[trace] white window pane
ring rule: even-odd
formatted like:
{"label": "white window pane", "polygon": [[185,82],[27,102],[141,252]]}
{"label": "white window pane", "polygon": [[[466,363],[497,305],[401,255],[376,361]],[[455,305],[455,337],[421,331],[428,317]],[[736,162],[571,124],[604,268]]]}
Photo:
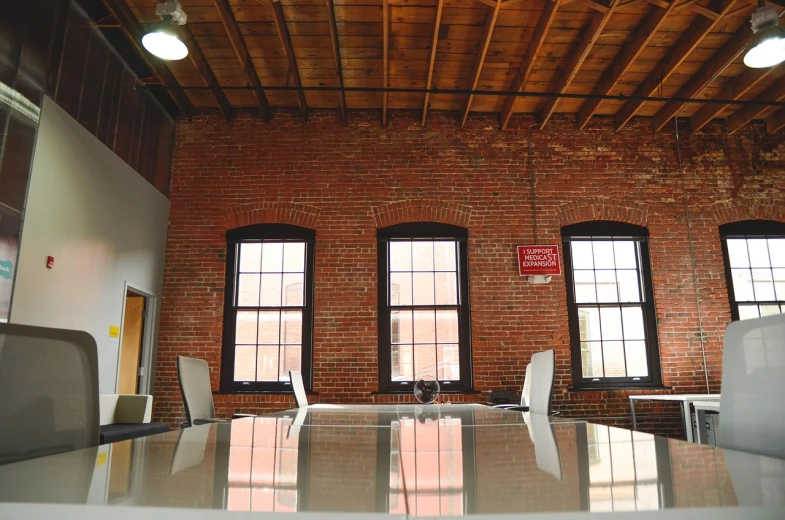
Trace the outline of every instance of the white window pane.
{"label": "white window pane", "polygon": [[433,245],[433,241],[413,241],[412,244],[413,271],[434,271]]}
{"label": "white window pane", "polygon": [[616,272],[621,302],[641,302],[640,286],[638,278],[638,272],[634,270],[620,270]]}
{"label": "white window pane", "polygon": [[414,324],[414,343],[436,343],[436,328],[435,311],[431,310],[418,310],[413,312]]}
{"label": "white window pane", "polygon": [[234,381],[255,381],[256,350],[256,346],[239,345],[235,347]]}
{"label": "white window pane", "polygon": [[413,280],[413,296],[412,300],[414,305],[434,305],[434,272],[416,272],[412,274]]}
{"label": "white window pane", "polygon": [[736,301],[755,301],[751,278],[751,272],[747,269],[732,269],[732,275],[734,295]]}
{"label": "white window pane", "polygon": [[259,301],[260,279],[260,274],[240,274],[238,277],[238,285],[237,283],[238,297],[237,301],[238,306],[259,306]]}
{"label": "white window pane", "polygon": [[257,352],[257,358],[256,363],[257,367],[256,378],[257,381],[278,381],[279,367],[279,346],[259,346]]}
{"label": "white window pane", "polygon": [[412,277],[411,273],[399,273],[390,273],[390,305],[412,305]]}
{"label": "white window pane", "polygon": [[460,380],[459,346],[457,344],[437,344],[437,379],[442,380]]}
{"label": "white window pane", "polygon": [[595,271],[596,282],[597,286],[597,292],[598,302],[604,303],[609,302],[618,302],[618,290],[615,275],[615,271],[611,270],[605,271]]}
{"label": "white window pane", "polygon": [[391,379],[394,381],[409,381],[413,380],[413,345],[391,345]]}
{"label": "white window pane", "polygon": [[573,269],[593,269],[594,265],[593,263],[592,244],[590,241],[572,241],[570,243]]}
{"label": "white window pane", "polygon": [[414,379],[417,380],[428,375],[436,379],[436,345],[420,345],[414,344],[414,365],[415,375]]}
{"label": "white window pane", "polygon": [[600,308],[600,317],[602,332],[602,340],[619,340],[623,339],[622,330],[621,312],[618,307],[611,308]]}
{"label": "white window pane", "polygon": [[752,269],[752,276],[756,301],[770,301],[775,299],[774,285],[772,279],[772,273],[770,269]]}
{"label": "white window pane", "polygon": [[624,345],[622,341],[603,341],[603,352],[605,373],[605,377],[623,377],[626,375],[626,371],[624,353]]}
{"label": "white window pane", "polygon": [[288,242],[284,244],[284,264],[283,272],[305,272],[305,247],[307,245],[303,242]]}
{"label": "white window pane", "polygon": [[258,343],[260,344],[277,345],[280,341],[280,311],[265,311],[259,313],[258,336]]}
{"label": "white window pane", "polygon": [[436,271],[456,271],[456,242],[436,241],[438,242],[434,242],[434,266]]}
{"label": "white window pane", "polygon": [[240,246],[240,272],[259,272],[261,267],[261,251],[262,247],[261,243],[242,243]]}
{"label": "white window pane", "polygon": [[615,267],[614,259],[613,242],[609,241],[592,241],[593,248],[595,269],[611,269]]}
{"label": "white window pane", "polygon": [[648,377],[648,371],[645,342],[643,341],[625,341],[627,372],[627,377]]}
{"label": "white window pane", "polygon": [[613,243],[615,255],[615,263],[617,269],[637,269],[635,250],[636,243],[633,241],[614,241]]}
{"label": "white window pane", "polygon": [[780,314],[780,310],[779,305],[759,305],[760,316],[762,317],[775,315]]}
{"label": "white window pane", "polygon": [[741,320],[757,318],[759,317],[759,311],[757,305],[739,305],[739,319]]}
{"label": "white window pane", "polygon": [[238,311],[236,317],[235,340],[235,344],[250,344],[255,345],[257,342],[257,311]]}
{"label": "white window pane", "polygon": [[411,242],[405,241],[391,241],[389,245],[390,251],[390,271],[411,271]]}
{"label": "white window pane", "polygon": [[573,274],[575,289],[575,299],[576,303],[596,303],[597,299],[596,294],[594,271],[590,270],[576,270]]}
{"label": "white window pane", "polygon": [[597,341],[598,342],[581,342],[582,376],[587,378],[594,377],[602,377],[603,373],[602,360],[602,354],[601,350],[602,346],[601,342]]}
{"label": "white window pane", "polygon": [[774,268],[773,271],[773,276],[775,287],[776,299],[781,301],[785,301],[785,269],[778,269]]}
{"label": "white window pane", "polygon": [[438,305],[455,305],[458,303],[457,288],[457,277],[455,272],[438,272],[434,274],[435,282],[435,303]]}
{"label": "white window pane", "polygon": [[283,242],[264,242],[262,250],[262,272],[282,272],[283,268]]}
{"label": "white window pane", "polygon": [[602,339],[600,328],[600,318],[599,309],[589,307],[587,308],[579,308],[578,312],[579,316],[580,337],[582,341],[598,341]]}
{"label": "white window pane", "polygon": [[749,252],[751,267],[770,267],[770,263],[768,254],[767,239],[748,239],[747,242]]}
{"label": "white window pane", "polygon": [[264,273],[261,277],[260,300],[260,306],[280,306],[281,304],[282,274]]}
{"label": "white window pane", "polygon": [[768,239],[768,244],[770,257],[773,267],[785,267],[785,238],[775,238],[773,239]]}
{"label": "white window pane", "polygon": [[749,267],[749,261],[746,242],[746,239],[727,239],[727,244],[730,263],[730,267],[734,268]]}
{"label": "white window pane", "polygon": [[640,307],[624,307],[622,310],[622,315],[624,330],[624,339],[629,340],[644,340],[645,338],[643,312]]}
{"label": "white window pane", "polygon": [[303,306],[304,302],[304,286],[303,284],[304,274],[300,273],[288,273],[283,275],[283,297],[282,306]]}
{"label": "white window pane", "polygon": [[412,310],[403,310],[399,311],[391,311],[391,343],[412,343],[413,339],[413,333]]}
{"label": "white window pane", "polygon": [[300,371],[302,365],[301,361],[302,353],[302,345],[286,345],[281,347],[281,353],[279,379],[283,381],[289,381],[289,371]]}
{"label": "white window pane", "polygon": [[302,311],[286,311],[281,313],[281,323],[280,340],[281,344],[287,344],[298,345],[302,343]]}
{"label": "white window pane", "polygon": [[459,323],[457,310],[436,310],[436,341],[439,343],[458,343],[459,333],[458,327]]}

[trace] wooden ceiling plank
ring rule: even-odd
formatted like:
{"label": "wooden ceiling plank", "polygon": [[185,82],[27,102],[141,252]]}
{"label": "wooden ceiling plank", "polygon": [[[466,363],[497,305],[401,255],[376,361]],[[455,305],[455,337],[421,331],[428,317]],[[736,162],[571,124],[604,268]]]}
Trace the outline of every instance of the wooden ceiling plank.
{"label": "wooden ceiling plank", "polygon": [[669,5],[665,0],[646,0],[650,3],[658,7],[665,9],[667,9]]}
{"label": "wooden ceiling plank", "polygon": [[[667,9],[655,8],[655,11],[646,16],[633,35],[631,41],[624,44],[619,56],[613,61],[613,65],[605,72],[599,84],[593,93],[600,95],[608,95],[644,49],[657,31],[663,26],[668,16],[674,9],[676,5],[676,0],[672,0]],[[598,99],[588,99],[583,104],[578,113],[578,129],[583,129],[597,110],[602,101]]]}
{"label": "wooden ceiling plank", "polygon": [[[728,118],[727,125],[728,134],[732,134],[750,122],[764,112],[768,107],[764,105],[746,105],[735,112]],[[779,80],[770,85],[767,89],[755,98],[755,101],[782,101],[785,97],[785,81]]]}
{"label": "wooden ceiling plank", "polygon": [[[579,2],[593,9],[602,13],[608,13],[609,9],[608,7],[592,0],[576,0]],[[659,1],[665,1],[663,0],[656,0]]]}
{"label": "wooden ceiling plank", "polygon": [[702,6],[696,3],[691,5],[691,10],[708,18],[712,20],[717,21],[721,16],[721,14],[711,9]]}
{"label": "wooden ceiling plank", "polygon": [[344,86],[340,48],[339,44],[333,0],[326,0],[326,5],[328,12],[330,34],[332,42],[332,47],[338,84],[341,89],[338,93],[339,106],[342,123],[347,126],[347,109],[345,93],[343,90]]}
{"label": "wooden ceiling plank", "polygon": [[[383,0],[382,9],[383,7],[383,88],[387,89],[389,84],[389,55],[390,23],[390,9],[388,0]],[[387,121],[388,92],[384,90],[382,97],[383,98],[382,113],[382,126],[386,128]]]}
{"label": "wooden ceiling plank", "polygon": [[[700,44],[709,33],[713,31],[719,23],[719,19],[715,20],[699,17],[694,20],[665,57],[637,88],[634,95],[646,97],[653,95]],[[616,131],[621,130],[635,115],[645,102],[637,100],[628,100],[616,114],[615,119]],[[736,0],[716,0],[711,4],[723,17],[727,14],[736,2]]]}
{"label": "wooden ceiling plank", "polygon": [[280,0],[271,0],[270,4],[273,12],[275,24],[282,47],[289,66],[289,72],[296,88],[297,88],[296,95],[299,108],[302,118],[306,123],[308,119],[308,107],[302,87],[302,83],[296,58],[290,35]]}
{"label": "wooden ceiling plank", "polygon": [[[503,0],[497,0],[495,7],[489,10],[486,19],[483,35],[480,41],[480,50],[476,57],[469,91],[473,91],[476,87],[479,81],[485,59],[489,48],[501,5]],[[461,129],[465,126],[470,110],[474,95],[469,93],[462,112],[461,123]]]}
{"label": "wooden ceiling plank", "polygon": [[[579,42],[571,54],[570,61],[564,68],[562,74],[552,92],[564,93],[570,85],[581,66],[587,57],[613,14],[619,6],[620,0],[612,0],[606,13],[597,13],[593,15]],[[547,98],[539,114],[540,129],[544,128],[553,114],[560,98]]]}
{"label": "wooden ceiling plank", "polygon": [[[432,84],[433,72],[436,58],[439,33],[443,8],[444,0],[438,0],[436,16],[433,33],[431,52],[428,69],[428,73],[426,83],[426,90],[430,89]],[[425,126],[429,104],[430,94],[426,92],[423,106],[421,126]]]}
{"label": "wooden ceiling plank", "polygon": [[219,83],[198,44],[188,25],[180,27],[189,51],[188,56],[200,74],[205,83],[209,88],[211,93],[228,123],[233,118],[233,110],[223,90],[220,88]]}
{"label": "wooden ceiling plank", "polygon": [[781,108],[769,116],[765,120],[766,130],[768,134],[773,134],[778,131],[785,127],[785,108]]}
{"label": "wooden ceiling plank", "polygon": [[230,43],[246,77],[255,99],[265,120],[268,121],[272,118],[272,110],[261,83],[236,19],[233,14],[228,0],[214,0],[214,4],[219,14],[219,17],[230,41]]}
{"label": "wooden ceiling plank", "polygon": [[[555,19],[558,11],[562,4],[562,0],[554,0],[546,3],[541,13],[530,42],[528,46],[520,67],[517,72],[512,87],[510,91],[517,92],[521,92],[526,85],[533,68],[536,58],[545,41],[547,34]],[[514,96],[508,96],[504,103],[500,117],[500,126],[501,130],[506,129],[513,111],[516,99]]]}
{"label": "wooden ceiling plank", "polygon": [[120,26],[123,32],[130,41],[139,54],[145,61],[166,88],[186,118],[190,120],[194,112],[194,107],[167,65],[160,59],[152,57],[142,46],[141,39],[144,33],[141,25],[129,7],[121,0],[103,0],[104,4]]}

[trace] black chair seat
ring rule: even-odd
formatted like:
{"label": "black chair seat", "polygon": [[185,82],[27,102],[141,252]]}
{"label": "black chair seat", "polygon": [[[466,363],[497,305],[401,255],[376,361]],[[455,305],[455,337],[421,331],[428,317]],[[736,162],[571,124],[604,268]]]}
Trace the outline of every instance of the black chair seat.
{"label": "black chair seat", "polygon": [[104,425],[100,426],[100,444],[106,444],[142,437],[169,431],[169,424],[153,422],[152,423],[134,424],[124,424],[124,423]]}

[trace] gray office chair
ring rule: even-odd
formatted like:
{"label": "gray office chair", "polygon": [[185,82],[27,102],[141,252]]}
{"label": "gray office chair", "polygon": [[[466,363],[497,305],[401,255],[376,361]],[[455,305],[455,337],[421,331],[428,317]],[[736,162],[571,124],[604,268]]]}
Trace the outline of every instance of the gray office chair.
{"label": "gray office chair", "polygon": [[308,403],[301,372],[297,371],[289,371],[290,381],[292,385],[295,399],[298,408],[304,408],[308,407]]}
{"label": "gray office chair", "polygon": [[[544,415],[552,415],[551,407],[553,388],[555,376],[555,353],[553,349],[536,353],[532,355],[531,361],[526,370],[521,406],[500,405],[503,409],[528,412]],[[527,390],[526,386],[528,380],[531,388]],[[527,404],[523,405],[524,399]]]}
{"label": "gray office chair", "polygon": [[208,366],[205,360],[178,356],[177,361],[177,370],[185,409],[188,426],[210,423],[220,423],[226,420],[216,419]]}
{"label": "gray office chair", "polygon": [[780,315],[734,322],[727,327],[724,338],[722,382],[720,409],[719,443],[721,447],[785,459],[785,359],[785,315]]}
{"label": "gray office chair", "polygon": [[0,324],[0,464],[96,446],[99,444],[99,420],[97,346],[92,336],[85,332],[11,324]]}

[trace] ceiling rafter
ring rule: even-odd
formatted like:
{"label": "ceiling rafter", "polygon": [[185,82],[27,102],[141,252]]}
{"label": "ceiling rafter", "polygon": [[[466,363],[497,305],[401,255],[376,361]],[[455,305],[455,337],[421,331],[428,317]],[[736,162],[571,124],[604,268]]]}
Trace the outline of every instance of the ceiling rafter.
{"label": "ceiling rafter", "polygon": [[715,21],[719,19],[722,15],[714,10],[700,5],[696,3],[691,5],[691,10],[705,17]]}
{"label": "ceiling rafter", "polygon": [[[531,73],[537,56],[544,43],[548,32],[555,19],[558,10],[563,4],[562,0],[555,0],[546,2],[524,56],[521,65],[516,74],[511,91],[520,92],[524,89]],[[500,127],[502,130],[506,129],[513,111],[516,99],[515,97],[507,97],[500,115]]]}
{"label": "ceiling rafter", "polygon": [[[435,62],[442,14],[443,8],[444,0],[438,0],[435,22],[434,26],[432,43],[426,83],[426,90],[431,88],[433,73]],[[425,95],[422,114],[421,126],[425,126],[429,105],[430,93],[426,93]]]}
{"label": "ceiling rafter", "polygon": [[275,24],[282,47],[289,66],[289,73],[297,89],[296,93],[297,101],[302,118],[306,123],[308,120],[308,106],[302,86],[299,70],[290,35],[280,0],[271,0],[270,4],[273,12]]}
{"label": "ceiling rafter", "polygon": [[142,46],[141,41],[143,34],[141,25],[129,7],[121,0],[103,0],[104,4],[120,26],[123,32],[143,59],[170,93],[173,99],[187,119],[191,119],[194,112],[194,107],[190,100],[183,90],[167,65],[157,58],[152,57]]}
{"label": "ceiling rafter", "polygon": [[[488,11],[484,28],[483,35],[480,41],[480,47],[479,52],[475,60],[472,76],[472,80],[470,90],[475,90],[480,78],[483,66],[490,44],[500,9],[502,5],[502,0],[497,0],[495,6]],[[469,94],[462,112],[461,123],[461,129],[465,126],[474,96],[473,94]]]}
{"label": "ceiling rafter", "polygon": [[[611,0],[607,12],[594,14],[583,33],[579,42],[573,50],[569,62],[564,68],[554,90],[555,92],[564,93],[570,85],[575,76],[582,65],[613,14],[620,4],[620,0]],[[553,114],[558,103],[559,98],[548,98],[539,112],[538,118],[541,130],[545,127]]]}
{"label": "ceiling rafter", "polygon": [[[328,20],[331,39],[337,79],[339,87],[343,89],[344,85],[340,49],[337,30],[337,24],[335,16],[334,5],[333,0],[326,0],[326,5],[328,13]],[[345,92],[341,89],[338,93],[339,105],[342,123],[345,125],[347,124],[347,108]]]}
{"label": "ceiling rafter", "polygon": [[610,9],[609,7],[602,4],[593,0],[577,0],[578,2],[583,4],[593,9],[602,13],[608,13]]}
{"label": "ceiling rafter", "polygon": [[253,63],[236,19],[227,0],[214,0],[214,4],[217,10],[223,26],[227,34],[234,52],[245,74],[249,84],[252,88],[253,95],[261,111],[262,115],[267,122],[272,118],[272,111]]}
{"label": "ceiling rafter", "polygon": [[233,118],[233,110],[230,103],[227,98],[204,55],[188,25],[180,27],[189,51],[188,55],[191,61],[197,69],[205,83],[210,89],[210,91],[228,123]]}
{"label": "ceiling rafter", "polygon": [[780,130],[785,127],[785,108],[781,108],[764,119],[767,133],[772,134]]}
{"label": "ceiling rafter", "polygon": [[[766,111],[768,107],[757,105],[746,105],[735,112],[727,119],[727,127],[728,133],[732,134]],[[780,80],[773,83],[763,92],[754,99],[757,101],[782,101],[785,97],[785,81]]]}
{"label": "ceiling rafter", "polygon": [[[594,89],[594,93],[605,95],[609,94],[620,79],[625,74],[659,29],[664,24],[667,17],[674,9],[676,5],[676,0],[672,0],[666,9],[655,7],[654,11],[645,17],[644,21],[638,26],[631,40],[624,45],[619,56],[613,61],[613,65],[604,73],[598,86]],[[578,129],[583,129],[595,113],[601,103],[601,100],[587,100],[580,109],[578,113]]]}
{"label": "ceiling rafter", "polygon": [[[665,57],[636,89],[634,95],[639,96],[649,96],[653,95],[705,38],[718,25],[719,21],[700,17],[694,20]],[[640,101],[628,100],[617,113],[615,119],[616,131],[621,130],[634,116],[644,103]],[[714,0],[711,5],[723,16],[727,14],[736,2],[736,0]]]}

